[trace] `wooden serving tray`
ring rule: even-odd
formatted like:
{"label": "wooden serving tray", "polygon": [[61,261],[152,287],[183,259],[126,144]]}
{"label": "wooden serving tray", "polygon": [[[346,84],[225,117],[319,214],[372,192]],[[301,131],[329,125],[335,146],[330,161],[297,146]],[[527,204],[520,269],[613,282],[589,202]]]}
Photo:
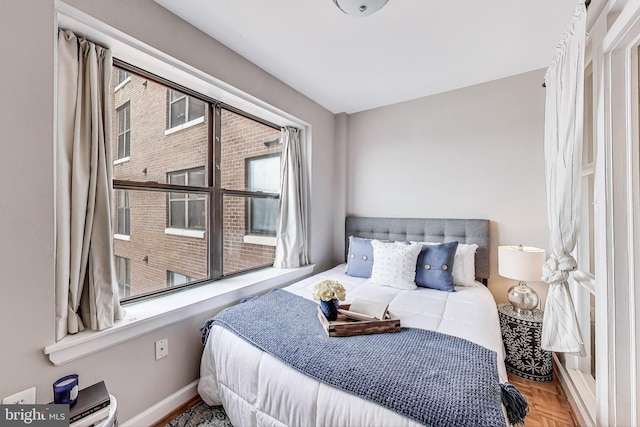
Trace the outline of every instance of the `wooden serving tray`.
{"label": "wooden serving tray", "polygon": [[[326,334],[330,337],[344,337],[349,336],[371,334],[393,332],[400,332],[400,319],[388,311],[384,319],[380,320],[358,320],[349,318],[343,314],[339,313],[337,319],[333,321],[329,321],[322,312],[319,305],[317,309],[319,319]],[[348,310],[351,304],[339,305],[340,309]]]}

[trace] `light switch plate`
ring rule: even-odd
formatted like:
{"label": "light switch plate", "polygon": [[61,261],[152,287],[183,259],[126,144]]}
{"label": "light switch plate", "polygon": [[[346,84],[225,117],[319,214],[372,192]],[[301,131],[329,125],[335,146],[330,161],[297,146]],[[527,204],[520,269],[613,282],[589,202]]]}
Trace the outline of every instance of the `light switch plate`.
{"label": "light switch plate", "polygon": [[35,404],[36,398],[36,387],[32,387],[30,388],[14,394],[3,399],[2,404]]}

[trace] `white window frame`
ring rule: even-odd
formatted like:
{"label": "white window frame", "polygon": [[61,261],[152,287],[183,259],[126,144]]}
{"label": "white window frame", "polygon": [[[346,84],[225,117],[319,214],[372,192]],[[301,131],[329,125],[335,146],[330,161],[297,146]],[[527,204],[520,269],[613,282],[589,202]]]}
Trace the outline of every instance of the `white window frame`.
{"label": "white window frame", "polygon": [[[190,202],[201,201],[205,201],[205,224],[206,222],[206,207],[207,197],[203,194],[183,193],[167,192],[167,204],[168,208],[167,215],[167,226],[164,233],[171,234],[177,234],[175,233],[167,232],[166,230],[185,230],[197,232],[192,235],[192,237],[200,237],[201,232],[204,238],[204,233],[207,227],[206,224],[203,228],[189,227],[189,210]],[[185,201],[185,227],[176,227],[171,221],[171,202],[181,202]],[[203,176],[206,172],[204,167],[199,167],[185,170],[170,172],[167,174],[167,178],[168,183],[171,183],[171,178],[184,175],[185,180],[184,185],[187,186],[191,185],[189,181],[190,172],[202,171]],[[179,195],[178,199],[173,195]],[[184,233],[180,235],[190,235]],[[189,196],[196,196],[194,198]]]}
{"label": "white window frame", "polygon": [[[115,235],[122,240],[129,240],[131,232],[131,226],[130,215],[131,211],[130,206],[130,197],[129,190],[116,190],[116,209],[117,229]],[[120,213],[121,209],[127,212],[125,230],[129,232],[121,232],[120,225]],[[124,196],[124,200],[125,206],[120,206],[120,196],[122,193]]]}
{"label": "white window frame", "polygon": [[[131,264],[130,259],[123,257],[119,256],[115,256],[115,262],[116,278],[118,285],[118,291],[122,286],[125,290],[123,298],[129,296],[131,291]],[[124,263],[126,271],[126,281],[122,284],[120,280],[121,267],[121,263]]]}
{"label": "white window frame", "polygon": [[[595,195],[595,180],[596,148],[595,127],[596,107],[595,103],[596,83],[591,53],[589,44],[585,56],[585,85],[589,84],[587,76],[591,75],[590,97],[585,96],[585,114],[583,140],[587,142],[587,135],[591,135],[591,145],[583,144],[582,173],[582,188],[580,212],[581,224],[574,254],[578,264],[578,270],[571,274],[570,289],[587,356],[567,354],[560,360],[567,374],[571,379],[581,411],[590,423],[596,419],[596,380],[591,374],[591,365],[592,357],[598,357],[591,354],[591,323],[592,313],[590,307],[591,296],[593,295],[597,306],[598,302],[596,294],[596,277],[590,266],[596,263],[592,257],[595,252],[595,210],[590,201]],[[593,215],[594,225],[592,230],[588,221],[589,215]],[[588,179],[593,179],[594,185],[591,189],[585,183]],[[591,161],[587,153],[587,149],[591,149]]]}
{"label": "white window frame", "polygon": [[114,93],[118,91],[132,80],[131,73],[125,70],[120,70],[128,75],[127,76],[127,77],[118,83],[114,89]]}
{"label": "white window frame", "polygon": [[[247,208],[246,212],[247,218],[247,229],[249,234],[245,235],[243,240],[246,243],[260,244],[268,246],[275,246],[276,229],[272,233],[264,232],[255,232],[251,224],[253,223],[253,211],[252,207],[254,198],[249,197],[247,200]],[[279,193],[280,191],[279,184],[277,188],[258,188],[252,185],[252,170],[251,165],[261,161],[269,161],[277,158],[279,163],[281,162],[282,152],[246,158],[246,186],[248,191],[260,192]],[[278,167],[278,184],[281,180],[280,173],[281,172],[280,167]],[[273,201],[278,199],[269,199]]]}
{"label": "white window frame", "polygon": [[[165,132],[165,135],[167,135],[204,122],[204,117],[206,114],[206,106],[203,106],[202,112],[203,114],[194,118],[190,118],[190,104],[193,97],[185,94],[174,89],[168,88],[169,95],[168,96],[169,100],[168,111],[168,128]],[[185,122],[172,126],[171,127],[172,119],[172,106],[183,99],[185,99]],[[174,99],[173,98],[174,93],[182,95]]]}
{"label": "white window frame", "polygon": [[171,270],[167,270],[167,287],[173,287],[188,283],[196,280],[198,280],[194,278]]}
{"label": "white window frame", "polygon": [[[131,107],[129,102],[127,102],[122,105],[116,109],[117,120],[116,139],[117,137],[116,151],[116,155],[117,159],[115,160],[114,164],[120,163],[126,161],[130,159],[131,141]],[[128,119],[128,127],[125,128],[123,132],[119,132],[120,126],[120,111],[125,111]],[[125,145],[124,149],[125,153],[120,153],[120,138],[121,134],[125,136]]]}

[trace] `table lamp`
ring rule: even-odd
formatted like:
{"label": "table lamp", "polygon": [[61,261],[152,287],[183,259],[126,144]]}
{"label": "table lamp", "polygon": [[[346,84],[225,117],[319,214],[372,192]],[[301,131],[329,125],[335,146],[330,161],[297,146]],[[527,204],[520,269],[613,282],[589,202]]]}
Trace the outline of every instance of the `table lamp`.
{"label": "table lamp", "polygon": [[518,284],[510,288],[507,295],[509,301],[517,313],[529,313],[538,306],[539,298],[536,292],[527,286],[526,281],[540,281],[542,274],[542,268],[546,258],[546,254],[545,250],[534,247],[518,245],[519,246],[498,246],[498,263],[499,275],[510,279],[519,280]]}

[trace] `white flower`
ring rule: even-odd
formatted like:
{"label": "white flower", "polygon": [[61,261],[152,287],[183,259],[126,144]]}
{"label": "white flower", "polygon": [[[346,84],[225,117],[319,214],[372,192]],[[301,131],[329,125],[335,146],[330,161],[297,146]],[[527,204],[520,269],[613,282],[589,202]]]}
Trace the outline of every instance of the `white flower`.
{"label": "white flower", "polygon": [[341,301],[345,300],[346,295],[346,291],[344,287],[340,284],[332,280],[325,280],[315,285],[313,295],[313,300],[319,300],[328,301],[335,298]]}

